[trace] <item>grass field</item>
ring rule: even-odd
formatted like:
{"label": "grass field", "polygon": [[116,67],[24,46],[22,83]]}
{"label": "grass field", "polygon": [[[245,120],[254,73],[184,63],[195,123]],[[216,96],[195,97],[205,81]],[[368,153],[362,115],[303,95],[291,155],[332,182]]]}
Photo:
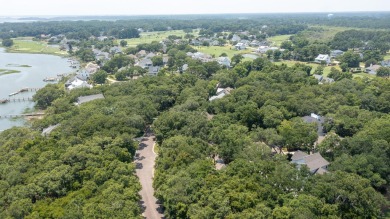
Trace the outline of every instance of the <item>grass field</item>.
{"label": "grass field", "polygon": [[[296,63],[301,63],[312,67],[311,75],[312,73],[313,75],[315,71],[319,64],[314,63],[310,63],[295,61],[278,61],[280,62],[275,62],[275,64],[281,64],[283,63],[290,67],[294,65]],[[362,73],[357,73],[353,74],[353,78],[362,78],[366,77],[371,78],[375,78],[376,76],[361,72]],[[329,66],[325,67],[323,72],[323,76],[328,76],[330,72],[332,67],[334,67],[339,70],[341,71],[341,68],[338,66]]]}
{"label": "grass field", "polygon": [[374,78],[377,76],[373,75],[367,73],[361,72],[363,73],[359,73],[353,74],[353,78],[362,78],[366,77],[370,78]]}
{"label": "grass field", "polygon": [[16,38],[12,40],[14,41],[14,45],[6,50],[8,51],[6,52],[19,53],[31,53],[48,54],[64,56],[68,54],[66,53],[68,52],[62,51],[58,48],[50,46],[46,43],[41,41],[32,41],[31,38]]}
{"label": "grass field", "polygon": [[277,46],[278,47],[280,46],[282,42],[287,41],[289,39],[291,35],[278,35],[280,36],[276,36],[268,38],[268,42],[269,41],[273,42],[273,46]]}
{"label": "grass field", "polygon": [[[165,31],[149,32],[145,32],[140,34],[140,38],[137,38],[125,39],[128,43],[127,47],[134,47],[138,45],[138,44],[149,43],[154,42],[152,41],[157,41],[159,42],[164,39],[171,35],[181,36],[183,37],[185,36],[185,32],[181,30],[173,30],[171,31]],[[193,32],[192,34],[196,36],[198,35],[197,33]],[[117,43],[119,44],[119,40]]]}
{"label": "grass field", "polygon": [[390,58],[390,53],[388,53],[384,56],[384,60],[389,60]]}
{"label": "grass field", "polygon": [[310,28],[298,34],[300,36],[302,36],[306,38],[311,42],[317,41],[322,42],[328,42],[332,40],[337,33],[344,31],[353,29],[356,30],[369,30],[371,29],[363,28],[359,28],[343,27],[323,26],[310,26]]}
{"label": "grass field", "polygon": [[[312,67],[311,74],[315,74],[314,73],[316,69],[319,65],[320,64],[313,63],[309,63],[297,61],[290,61],[282,60],[284,61],[275,62],[275,64],[281,64],[283,63],[290,67],[294,65],[295,63],[299,63],[307,65]],[[339,70],[341,71],[340,67],[338,66],[326,66],[323,71],[323,75],[326,76],[330,73],[332,67],[334,67]]]}
{"label": "grass field", "polygon": [[222,53],[226,53],[227,54],[229,58],[231,58],[236,54],[244,54],[251,53],[251,51],[250,49],[242,50],[235,50],[233,46],[208,46],[210,47],[202,46],[194,46],[192,47],[200,52],[208,54],[213,55],[216,57],[219,57]]}

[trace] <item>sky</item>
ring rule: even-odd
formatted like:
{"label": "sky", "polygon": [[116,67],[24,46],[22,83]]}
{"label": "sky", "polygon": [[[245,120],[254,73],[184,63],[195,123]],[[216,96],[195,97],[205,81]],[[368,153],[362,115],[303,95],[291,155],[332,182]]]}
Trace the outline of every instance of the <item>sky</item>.
{"label": "sky", "polygon": [[390,11],[390,0],[317,0],[239,0],[1,0],[6,2],[1,3],[0,12],[0,17],[4,16],[49,15],[56,16],[69,15],[153,15],[194,14],[210,14],[233,13],[267,13],[290,12],[331,12],[376,11]]}

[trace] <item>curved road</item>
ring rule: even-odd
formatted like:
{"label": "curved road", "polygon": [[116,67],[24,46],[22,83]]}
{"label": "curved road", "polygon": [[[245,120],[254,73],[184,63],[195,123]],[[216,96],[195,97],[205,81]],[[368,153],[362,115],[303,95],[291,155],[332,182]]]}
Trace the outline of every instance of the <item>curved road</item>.
{"label": "curved road", "polygon": [[160,219],[165,217],[162,213],[162,208],[157,202],[157,200],[154,196],[154,189],[152,186],[154,171],[154,167],[155,163],[156,155],[153,150],[153,147],[155,143],[154,139],[154,135],[148,132],[143,139],[139,145],[139,148],[136,152],[136,157],[135,161],[136,165],[136,173],[139,179],[142,186],[142,189],[139,194],[142,196],[141,204],[143,208],[143,216],[148,219]]}

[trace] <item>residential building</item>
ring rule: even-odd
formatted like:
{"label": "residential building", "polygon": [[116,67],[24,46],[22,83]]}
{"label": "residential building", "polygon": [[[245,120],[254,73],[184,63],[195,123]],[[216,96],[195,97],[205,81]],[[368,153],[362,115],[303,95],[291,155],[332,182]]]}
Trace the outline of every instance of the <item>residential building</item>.
{"label": "residential building", "polygon": [[[261,46],[255,51],[258,53],[264,54],[269,50],[276,51],[274,50],[279,50],[279,48],[277,47]],[[281,49],[280,51],[282,51]]]}
{"label": "residential building", "polygon": [[297,150],[299,151],[294,152],[293,156],[291,158],[291,162],[296,164],[299,169],[302,165],[306,165],[312,174],[323,174],[328,172],[327,168],[330,163],[322,157],[319,153],[315,153],[310,155],[304,152]]}
{"label": "residential building", "polygon": [[365,72],[373,75],[376,75],[376,71],[382,66],[378,65],[372,65],[371,63],[370,67],[365,68]]}
{"label": "residential building", "polygon": [[149,59],[145,59],[147,58],[140,60],[139,62],[134,65],[136,66],[140,66],[142,68],[146,69],[152,66],[153,66],[153,62]]}
{"label": "residential building", "polygon": [[303,121],[307,123],[316,123],[317,125],[317,132],[318,136],[325,136],[324,128],[323,125],[325,121],[324,117],[318,115],[312,112],[310,116],[306,116],[302,117]]}
{"label": "residential building", "polygon": [[121,47],[120,49],[118,46],[113,46],[115,47],[110,48],[110,52],[111,54],[115,54],[122,53]]}
{"label": "residential building", "polygon": [[390,58],[389,60],[385,60],[381,62],[381,66],[386,67],[390,67]]}
{"label": "residential building", "polygon": [[92,88],[92,85],[88,84],[86,81],[82,80],[77,77],[73,77],[73,78],[68,80],[65,84],[65,88],[68,90],[72,90],[78,88]]}
{"label": "residential building", "polygon": [[216,61],[220,64],[220,65],[225,66],[229,68],[231,64],[230,59],[227,57],[219,57],[219,59],[218,57]]}
{"label": "residential building", "polygon": [[245,50],[246,49],[246,45],[243,43],[238,43],[235,45],[235,49],[238,50]]}
{"label": "residential building", "polygon": [[318,80],[319,84],[333,83],[334,81],[334,79],[326,77],[325,77],[321,75],[314,74],[313,77],[314,77]]}
{"label": "residential building", "polygon": [[212,100],[220,99],[229,94],[230,94],[233,89],[229,87],[225,88],[218,88],[216,93],[217,94],[209,98],[209,101],[214,101]]}
{"label": "residential building", "polygon": [[149,70],[148,73],[149,76],[157,76],[159,71],[161,68],[162,67],[156,66],[150,66],[148,70]]}
{"label": "residential building", "polygon": [[238,35],[234,34],[231,40],[231,41],[235,42],[239,42],[241,39]]}
{"label": "residential building", "polygon": [[326,54],[319,54],[315,60],[316,63],[321,63],[319,64],[323,63],[330,64],[331,62],[330,56]]}
{"label": "residential building", "polygon": [[340,50],[333,50],[332,52],[331,50],[330,56],[331,58],[335,58],[343,54],[344,52]]}

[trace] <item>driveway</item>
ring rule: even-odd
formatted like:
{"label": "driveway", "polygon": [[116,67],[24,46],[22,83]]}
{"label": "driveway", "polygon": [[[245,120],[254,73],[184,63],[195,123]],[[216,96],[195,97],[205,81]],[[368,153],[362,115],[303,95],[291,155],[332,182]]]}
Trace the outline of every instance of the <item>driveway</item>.
{"label": "driveway", "polygon": [[154,196],[154,190],[152,186],[154,171],[154,167],[155,163],[156,155],[153,151],[153,147],[155,143],[154,139],[154,135],[149,131],[145,136],[139,145],[139,149],[136,151],[136,156],[135,160],[136,166],[136,173],[139,179],[142,186],[142,189],[139,194],[142,196],[141,203],[142,208],[143,206],[143,216],[148,219],[160,219],[165,217],[162,213],[162,208],[157,202],[157,200]]}

